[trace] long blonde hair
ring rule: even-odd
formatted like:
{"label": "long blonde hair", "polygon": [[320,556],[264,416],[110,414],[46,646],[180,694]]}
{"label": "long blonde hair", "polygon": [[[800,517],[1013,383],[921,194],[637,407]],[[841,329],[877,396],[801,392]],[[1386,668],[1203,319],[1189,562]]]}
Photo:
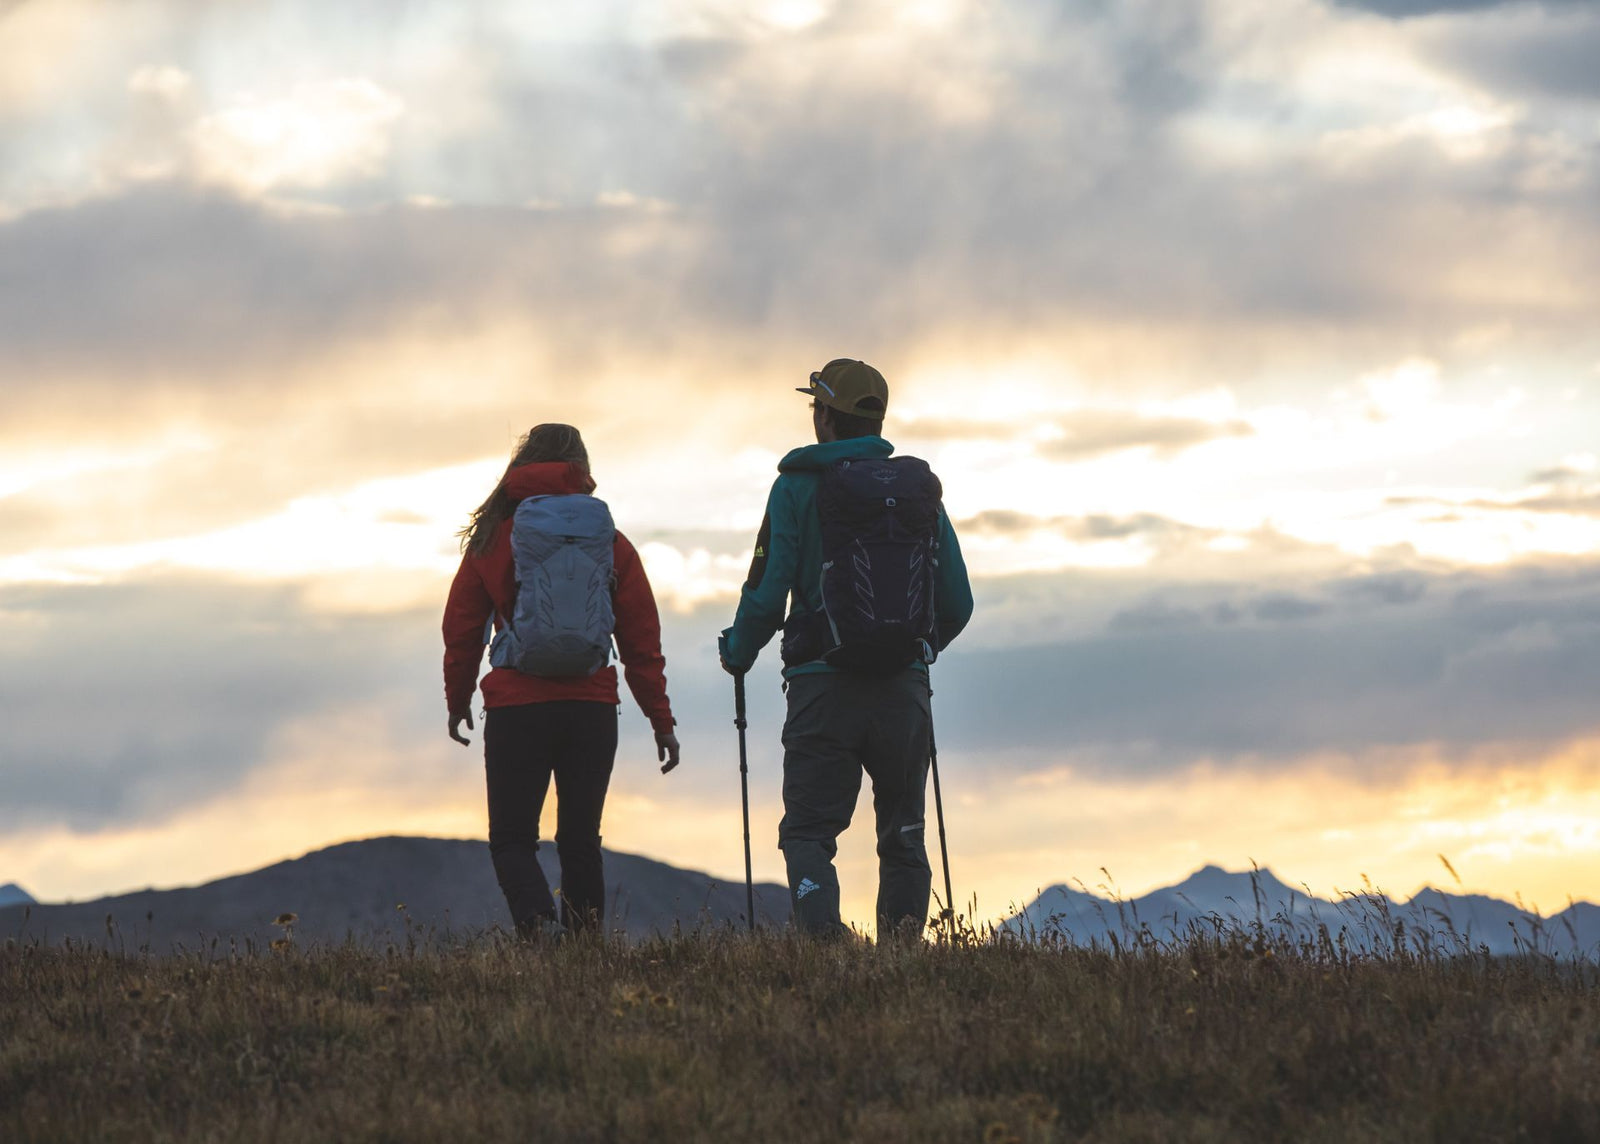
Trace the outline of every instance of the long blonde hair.
{"label": "long blonde hair", "polygon": [[505,471],[491,494],[471,515],[470,522],[458,532],[463,553],[480,555],[489,548],[499,523],[510,516],[514,508],[514,502],[505,489],[506,481],[511,471],[521,466],[539,462],[567,462],[580,465],[587,474],[589,467],[589,457],[579,431],[574,426],[558,423],[535,425],[519,441]]}

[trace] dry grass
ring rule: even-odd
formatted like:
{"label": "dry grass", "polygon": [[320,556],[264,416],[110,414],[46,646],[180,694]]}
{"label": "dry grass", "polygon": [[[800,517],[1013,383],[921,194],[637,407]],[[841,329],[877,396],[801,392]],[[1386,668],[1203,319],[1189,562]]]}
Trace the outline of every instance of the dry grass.
{"label": "dry grass", "polygon": [[378,954],[351,948],[153,957],[11,945],[0,952],[0,1128],[5,1140],[883,1140],[1039,1141],[1600,1139],[1600,970],[1544,958],[1319,956],[1243,933],[1116,951],[1055,948],[994,938],[915,947],[821,946],[788,937],[720,933],[635,945],[597,939],[533,948],[494,938]]}

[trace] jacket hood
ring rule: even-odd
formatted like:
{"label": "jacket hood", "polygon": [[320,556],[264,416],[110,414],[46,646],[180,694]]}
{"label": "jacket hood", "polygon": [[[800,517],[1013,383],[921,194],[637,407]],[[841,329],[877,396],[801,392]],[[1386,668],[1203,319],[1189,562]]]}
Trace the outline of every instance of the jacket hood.
{"label": "jacket hood", "polygon": [[513,468],[505,477],[505,491],[517,501],[534,496],[592,493],[597,486],[591,475],[580,465],[569,462],[537,462]]}
{"label": "jacket hood", "polygon": [[792,450],[778,463],[779,472],[819,471],[838,461],[874,458],[888,458],[895,449],[888,441],[877,435],[805,446]]}

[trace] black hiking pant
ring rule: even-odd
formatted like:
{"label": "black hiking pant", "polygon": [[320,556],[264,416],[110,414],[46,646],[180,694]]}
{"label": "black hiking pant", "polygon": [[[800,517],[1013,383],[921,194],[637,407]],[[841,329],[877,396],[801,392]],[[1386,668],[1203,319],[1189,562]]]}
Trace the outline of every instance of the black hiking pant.
{"label": "black hiking pant", "polygon": [[603,807],[618,744],[618,707],[608,702],[563,700],[488,709],[485,716],[484,743],[488,798],[489,844],[496,876],[519,933],[558,918],[552,891],[538,861],[540,818],[552,776],[558,797],[556,843],[561,872],[561,923],[572,930],[605,915],[600,828]]}
{"label": "black hiking pant", "polygon": [[925,847],[924,807],[931,738],[930,689],[926,673],[912,669],[885,678],[841,673],[797,675],[787,685],[788,712],[784,730],[783,814],[778,839],[785,858],[795,921],[804,932],[827,936],[842,932],[836,867],[837,837],[850,825],[864,773],[872,780],[880,876],[876,912],[880,937],[905,929],[920,933],[927,916],[932,875]]}

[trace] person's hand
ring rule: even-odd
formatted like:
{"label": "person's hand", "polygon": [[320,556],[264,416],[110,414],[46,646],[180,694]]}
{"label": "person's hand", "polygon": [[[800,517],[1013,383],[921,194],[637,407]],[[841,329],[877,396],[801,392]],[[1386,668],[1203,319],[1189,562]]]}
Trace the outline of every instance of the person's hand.
{"label": "person's hand", "polygon": [[670,731],[656,732],[655,739],[658,750],[658,761],[662,761],[661,773],[666,774],[678,766],[680,759],[680,745],[675,733]]}
{"label": "person's hand", "polygon": [[744,670],[732,666],[730,662],[729,639],[728,633],[725,631],[719,635],[717,644],[720,664],[728,674],[736,676],[745,674]]}
{"label": "person's hand", "polygon": [[449,721],[449,735],[451,739],[464,745],[470,745],[471,741],[460,733],[459,728],[464,719],[468,731],[474,729],[473,719],[470,710],[461,714],[451,715]]}

